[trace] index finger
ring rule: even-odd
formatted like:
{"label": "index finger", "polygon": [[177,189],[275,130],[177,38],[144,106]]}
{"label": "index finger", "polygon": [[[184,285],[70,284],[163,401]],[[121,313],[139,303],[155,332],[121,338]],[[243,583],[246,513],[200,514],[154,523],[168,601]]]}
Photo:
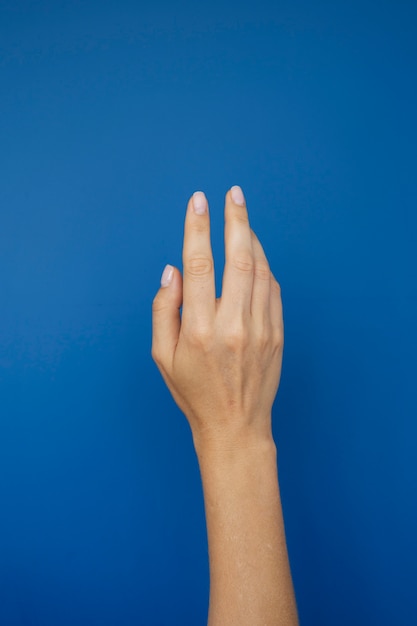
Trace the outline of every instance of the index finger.
{"label": "index finger", "polygon": [[214,264],[210,236],[210,221],[207,200],[203,192],[198,191],[193,194],[189,201],[185,219],[183,249],[183,290],[182,323],[186,326],[192,324],[207,328],[212,324],[215,314],[215,289]]}

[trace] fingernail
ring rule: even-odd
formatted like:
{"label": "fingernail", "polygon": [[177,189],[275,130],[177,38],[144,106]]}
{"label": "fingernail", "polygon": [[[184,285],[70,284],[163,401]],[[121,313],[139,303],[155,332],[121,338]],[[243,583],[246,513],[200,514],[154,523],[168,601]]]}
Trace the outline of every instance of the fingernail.
{"label": "fingernail", "polygon": [[204,215],[207,211],[207,201],[206,197],[204,193],[200,191],[196,191],[193,195],[193,204],[194,212],[199,215]]}
{"label": "fingernail", "polygon": [[245,203],[245,199],[242,190],[240,186],[234,185],[231,189],[231,194],[233,202],[243,207]]}
{"label": "fingernail", "polygon": [[161,278],[161,287],[166,287],[171,283],[173,275],[173,270],[174,270],[173,266],[167,264],[164,269]]}

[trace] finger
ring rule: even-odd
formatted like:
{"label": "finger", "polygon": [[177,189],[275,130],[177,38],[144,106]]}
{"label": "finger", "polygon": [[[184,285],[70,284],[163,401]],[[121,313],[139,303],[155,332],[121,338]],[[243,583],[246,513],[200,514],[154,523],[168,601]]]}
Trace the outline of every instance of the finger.
{"label": "finger", "polygon": [[254,273],[254,279],[252,291],[251,310],[251,315],[255,322],[265,328],[270,325],[270,317],[271,313],[270,306],[270,299],[271,283],[272,277],[270,267],[262,246],[258,238],[251,228],[252,244],[255,264]]}
{"label": "finger", "polygon": [[273,330],[274,336],[283,343],[284,329],[283,315],[283,311],[281,293],[281,289],[280,285],[277,281],[271,272],[271,287],[270,300],[271,322]]}
{"label": "finger", "polygon": [[225,311],[227,316],[234,315],[239,312],[242,318],[248,318],[250,314],[250,308],[253,282],[254,262],[250,229],[246,204],[240,187],[234,186],[226,193],[225,208],[225,265],[222,283],[221,308]]}
{"label": "finger", "polygon": [[[182,302],[182,279],[180,271],[173,266],[167,265],[161,277],[161,286],[154,299],[152,305],[152,356],[156,363],[168,365],[172,363],[172,359],[174,354],[179,335],[181,323],[180,309]],[[170,282],[163,287],[164,280],[171,278]]]}
{"label": "finger", "polygon": [[195,192],[188,204],[185,221],[183,248],[183,298],[182,321],[185,329],[191,324],[195,326],[198,322],[199,327],[209,327],[213,321],[215,313],[215,303],[216,299],[215,292],[214,265],[210,237],[210,223],[207,200],[203,192]]}

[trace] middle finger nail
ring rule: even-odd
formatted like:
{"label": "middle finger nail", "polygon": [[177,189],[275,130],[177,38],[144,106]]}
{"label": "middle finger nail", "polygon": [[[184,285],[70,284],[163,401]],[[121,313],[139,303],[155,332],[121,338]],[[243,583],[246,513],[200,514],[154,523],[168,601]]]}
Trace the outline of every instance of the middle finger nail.
{"label": "middle finger nail", "polygon": [[231,189],[231,196],[234,203],[241,206],[244,206],[245,202],[244,195],[240,186],[234,185]]}
{"label": "middle finger nail", "polygon": [[204,193],[200,191],[196,191],[193,195],[193,204],[194,212],[199,215],[204,215],[207,211],[207,202],[206,197]]}

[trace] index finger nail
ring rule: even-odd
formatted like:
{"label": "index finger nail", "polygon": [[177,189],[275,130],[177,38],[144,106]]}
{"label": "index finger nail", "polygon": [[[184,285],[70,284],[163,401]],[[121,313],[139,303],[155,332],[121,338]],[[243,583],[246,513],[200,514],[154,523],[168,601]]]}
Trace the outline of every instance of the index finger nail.
{"label": "index finger nail", "polygon": [[234,185],[231,189],[231,194],[233,202],[238,205],[243,206],[245,203],[244,195],[240,186]]}
{"label": "index finger nail", "polygon": [[204,193],[200,191],[196,191],[193,195],[193,204],[194,212],[199,215],[204,215],[207,211],[207,202],[206,197]]}

